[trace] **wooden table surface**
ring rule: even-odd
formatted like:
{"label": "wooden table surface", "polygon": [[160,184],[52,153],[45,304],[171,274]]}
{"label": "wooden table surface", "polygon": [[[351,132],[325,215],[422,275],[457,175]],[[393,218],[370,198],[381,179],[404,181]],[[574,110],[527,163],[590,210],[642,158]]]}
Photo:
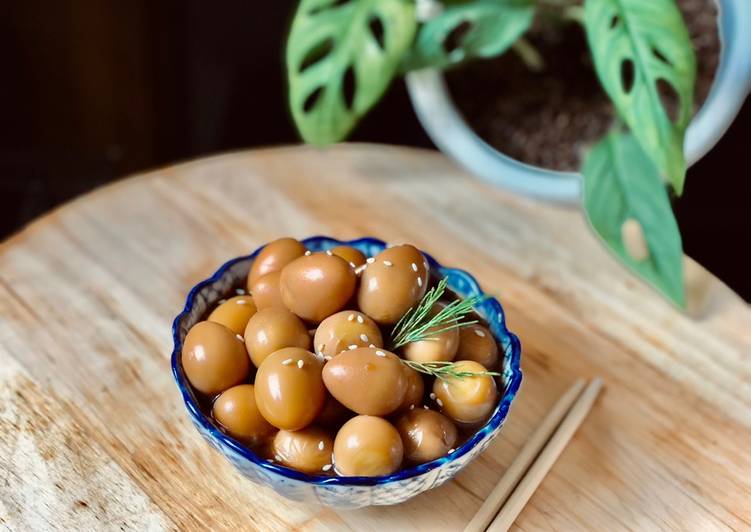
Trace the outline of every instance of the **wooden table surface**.
{"label": "wooden table surface", "polygon": [[[298,147],[234,153],[158,170],[97,190],[49,214],[0,246],[0,526],[15,530],[74,529],[252,529],[459,530],[467,523],[554,400],[579,376],[603,376],[606,388],[594,409],[516,523],[521,530],[742,529],[751,527],[751,309],[729,289],[690,260],[687,264],[693,309],[690,316],[680,313],[622,269],[591,236],[579,211],[511,196],[470,177],[438,153],[394,147],[347,145],[323,151]],[[373,235],[391,242],[411,242],[435,255],[440,262],[472,271],[486,290],[502,299],[510,328],[522,338],[524,382],[502,433],[488,451],[450,482],[399,506],[340,511],[297,504],[248,482],[203,441],[189,421],[169,372],[170,326],[192,284],[210,275],[223,262],[284,234],[303,238],[317,233],[346,238]]]}

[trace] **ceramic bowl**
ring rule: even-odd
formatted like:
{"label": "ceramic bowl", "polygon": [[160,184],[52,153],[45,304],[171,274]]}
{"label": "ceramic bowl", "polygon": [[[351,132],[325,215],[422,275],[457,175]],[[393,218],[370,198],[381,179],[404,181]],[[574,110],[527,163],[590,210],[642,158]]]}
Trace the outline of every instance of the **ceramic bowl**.
{"label": "ceramic bowl", "polygon": [[[382,477],[337,477],[309,475],[269,462],[223,432],[201,410],[195,395],[187,380],[180,361],[182,343],[189,329],[200,320],[216,302],[234,292],[235,287],[243,286],[251,264],[259,250],[249,255],[228,261],[211,277],[197,284],[190,292],[184,310],[174,319],[173,330],[174,348],[171,361],[173,374],[191,421],[204,438],[233,464],[242,474],[255,483],[268,486],[289,499],[341,508],[357,508],[372,505],[390,505],[399,503],[446,482],[481,453],[499,433],[522,380],[520,365],[521,348],[518,338],[507,329],[501,304],[494,298],[487,299],[475,308],[487,321],[504,354],[502,365],[502,376],[498,378],[499,389],[503,391],[501,400],[487,423],[450,455]],[[449,287],[463,298],[483,293],[473,277],[462,270],[444,267],[426,253],[426,257],[433,269],[447,278]],[[369,237],[346,242],[324,237],[312,237],[302,241],[311,251],[321,251],[343,244],[354,246],[368,256],[376,255],[387,247],[384,242]]]}

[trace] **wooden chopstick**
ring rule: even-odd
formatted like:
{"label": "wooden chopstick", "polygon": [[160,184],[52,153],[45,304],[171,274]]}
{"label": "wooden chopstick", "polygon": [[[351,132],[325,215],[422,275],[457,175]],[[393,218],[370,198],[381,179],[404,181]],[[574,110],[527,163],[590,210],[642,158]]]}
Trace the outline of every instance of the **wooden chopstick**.
{"label": "wooden chopstick", "polygon": [[585,383],[584,379],[578,379],[559,399],[534,432],[475,515],[465,528],[463,532],[483,532],[496,515],[531,464],[574,403],[584,387]]}
{"label": "wooden chopstick", "polygon": [[508,530],[524,507],[570,440],[590,410],[602,387],[602,380],[598,378],[592,380],[574,404],[529,469],[508,498],[498,514],[487,529],[488,532],[495,532]]}

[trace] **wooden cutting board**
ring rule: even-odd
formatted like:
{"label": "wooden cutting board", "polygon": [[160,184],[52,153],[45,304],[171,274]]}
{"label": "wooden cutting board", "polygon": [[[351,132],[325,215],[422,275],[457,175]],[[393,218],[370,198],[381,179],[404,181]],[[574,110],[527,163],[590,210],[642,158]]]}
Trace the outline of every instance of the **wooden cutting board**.
{"label": "wooden cutting board", "polygon": [[[751,310],[729,288],[687,259],[693,315],[683,315],[622,269],[592,237],[579,210],[517,198],[468,176],[438,153],[385,146],[345,145],[322,151],[301,147],[240,152],[161,169],[95,191],[47,215],[0,246],[0,500],[0,526],[17,530],[70,529],[245,529],[458,530],[467,523],[548,408],[577,376],[603,376],[606,391],[516,523],[522,529],[741,529],[751,527]],[[222,263],[282,234],[303,237],[316,234],[350,238],[372,234],[391,242],[411,242],[432,253],[443,264],[469,269],[505,305],[509,325],[522,339],[524,381],[505,428],[491,448],[450,483],[399,506],[340,511],[296,504],[248,482],[201,439],[187,418],[169,371],[170,325],[191,286],[212,273]]]}

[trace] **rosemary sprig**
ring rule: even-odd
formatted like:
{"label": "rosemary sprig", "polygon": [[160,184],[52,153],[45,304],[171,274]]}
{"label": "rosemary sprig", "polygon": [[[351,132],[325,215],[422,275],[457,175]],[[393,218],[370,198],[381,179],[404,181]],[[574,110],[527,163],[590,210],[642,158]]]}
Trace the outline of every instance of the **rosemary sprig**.
{"label": "rosemary sprig", "polygon": [[412,342],[433,339],[430,335],[437,335],[448,330],[464,327],[476,323],[477,320],[462,321],[465,316],[472,311],[473,307],[483,301],[486,296],[473,296],[465,299],[455,300],[446,305],[435,314],[431,316],[431,311],[446,290],[447,281],[444,277],[437,285],[429,290],[418,304],[406,312],[393,328],[392,333],[393,345],[395,349]]}
{"label": "rosemary sprig", "polygon": [[420,362],[411,361],[402,359],[402,362],[413,370],[430,375],[443,380],[450,378],[461,378],[481,376],[500,376],[500,373],[491,371],[476,372],[468,371],[463,371],[457,368],[456,363],[448,361]]}

